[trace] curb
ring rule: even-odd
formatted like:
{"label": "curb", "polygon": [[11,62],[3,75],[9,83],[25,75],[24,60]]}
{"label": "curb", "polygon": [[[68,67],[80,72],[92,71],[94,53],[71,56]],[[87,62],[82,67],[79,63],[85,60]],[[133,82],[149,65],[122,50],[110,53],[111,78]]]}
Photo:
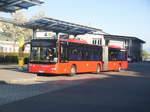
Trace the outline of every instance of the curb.
{"label": "curb", "polygon": [[22,84],[27,82],[31,82],[37,80],[37,77],[33,78],[27,79],[21,79],[7,80],[0,80],[0,85],[3,84]]}

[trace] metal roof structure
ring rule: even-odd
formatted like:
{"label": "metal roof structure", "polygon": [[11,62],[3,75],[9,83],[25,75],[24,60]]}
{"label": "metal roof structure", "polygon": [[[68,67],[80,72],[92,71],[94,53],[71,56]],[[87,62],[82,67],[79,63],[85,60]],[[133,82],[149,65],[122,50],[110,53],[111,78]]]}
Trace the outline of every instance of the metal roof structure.
{"label": "metal roof structure", "polygon": [[9,18],[0,17],[0,22],[3,22],[12,24],[18,26],[20,26],[20,23],[16,22],[16,21]]}
{"label": "metal roof structure", "polygon": [[44,3],[43,2],[39,0],[0,0],[0,11],[5,12],[13,13],[14,12],[21,9],[28,9],[30,7],[37,5]]}
{"label": "metal roof structure", "polygon": [[117,39],[126,40],[136,40],[142,43],[146,43],[146,42],[136,37],[131,36],[127,36],[113,35],[104,35],[104,38],[109,40],[110,39],[114,39],[119,40]]}
{"label": "metal roof structure", "polygon": [[29,28],[31,29],[35,29],[35,30],[37,29],[47,31],[52,31],[58,33],[65,33],[73,35],[76,35],[88,33],[99,32],[97,31],[102,32],[102,30],[100,29],[90,27],[82,25],[77,24],[64,21],[63,21],[56,19],[50,18],[44,17],[46,18],[43,18],[27,22],[21,25],[23,27]]}

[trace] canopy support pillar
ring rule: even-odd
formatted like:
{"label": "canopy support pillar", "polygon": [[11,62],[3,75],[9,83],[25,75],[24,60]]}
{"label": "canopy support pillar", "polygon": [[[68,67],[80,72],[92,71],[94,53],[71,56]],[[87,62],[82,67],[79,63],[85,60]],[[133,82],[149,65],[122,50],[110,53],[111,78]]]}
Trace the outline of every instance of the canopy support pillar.
{"label": "canopy support pillar", "polygon": [[33,29],[33,32],[32,39],[36,39],[36,29]]}

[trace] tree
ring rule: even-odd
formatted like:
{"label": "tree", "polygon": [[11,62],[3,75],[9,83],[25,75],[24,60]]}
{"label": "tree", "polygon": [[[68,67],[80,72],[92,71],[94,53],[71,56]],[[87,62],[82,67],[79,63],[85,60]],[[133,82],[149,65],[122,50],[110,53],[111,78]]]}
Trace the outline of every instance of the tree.
{"label": "tree", "polygon": [[41,11],[37,13],[33,16],[32,16],[30,20],[38,19],[44,17],[45,17],[45,12]]}
{"label": "tree", "polygon": [[[30,41],[32,37],[32,30],[30,29],[24,28],[17,26],[16,26],[12,24],[6,23],[0,23],[1,33],[2,31],[4,35],[5,33],[5,36],[9,38],[9,40],[18,41],[16,40],[24,39],[26,41]],[[43,12],[39,12],[33,16],[32,17],[31,19],[27,19],[23,13],[19,11],[18,11],[15,13],[11,14],[11,18],[12,20],[17,22],[19,23],[23,23],[28,21],[29,20],[37,19],[45,16],[45,13]],[[22,35],[21,37],[19,36]]]}
{"label": "tree", "polygon": [[146,50],[143,50],[142,53],[143,59],[146,60],[148,58],[149,54]]}
{"label": "tree", "polygon": [[[31,38],[32,32],[30,29],[23,28],[18,26],[12,25],[14,24],[5,23],[1,23],[1,26],[0,24],[2,32],[4,33],[6,37],[10,38],[11,40],[16,41],[20,39],[20,35],[19,37],[18,35],[22,34],[24,38],[22,39],[27,40],[30,38]],[[23,23],[27,21],[28,20],[24,15],[24,14],[20,12],[15,12],[17,13],[14,13],[10,16],[13,16],[10,18],[14,21],[18,22],[19,23]]]}

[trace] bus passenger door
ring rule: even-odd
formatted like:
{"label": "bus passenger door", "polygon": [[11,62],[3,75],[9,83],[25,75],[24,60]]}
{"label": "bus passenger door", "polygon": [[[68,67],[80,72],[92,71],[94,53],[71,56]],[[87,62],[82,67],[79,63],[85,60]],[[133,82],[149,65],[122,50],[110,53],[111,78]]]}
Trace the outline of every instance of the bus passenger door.
{"label": "bus passenger door", "polygon": [[68,44],[67,46],[68,43],[64,41],[60,42],[60,60],[59,67],[59,71],[63,73],[68,73],[69,69],[69,65],[68,52]]}
{"label": "bus passenger door", "polygon": [[104,62],[103,65],[103,71],[107,71],[108,69],[108,47],[106,46],[104,46],[102,52],[102,61]]}

